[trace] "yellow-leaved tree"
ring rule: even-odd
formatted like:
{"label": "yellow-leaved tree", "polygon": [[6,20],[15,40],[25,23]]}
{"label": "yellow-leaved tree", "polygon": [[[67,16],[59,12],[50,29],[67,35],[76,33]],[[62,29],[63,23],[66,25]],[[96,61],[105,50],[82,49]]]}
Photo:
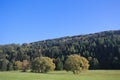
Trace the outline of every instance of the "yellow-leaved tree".
{"label": "yellow-leaved tree", "polygon": [[38,58],[35,58],[32,63],[32,65],[31,63],[32,72],[45,73],[49,71],[51,71],[55,69],[55,64],[54,64],[52,59],[48,57],[42,57]]}
{"label": "yellow-leaved tree", "polygon": [[87,70],[89,67],[88,60],[84,57],[79,56],[81,55],[74,54],[69,56],[68,57],[65,62],[65,70],[67,71],[71,71],[75,74],[77,74],[84,70]]}

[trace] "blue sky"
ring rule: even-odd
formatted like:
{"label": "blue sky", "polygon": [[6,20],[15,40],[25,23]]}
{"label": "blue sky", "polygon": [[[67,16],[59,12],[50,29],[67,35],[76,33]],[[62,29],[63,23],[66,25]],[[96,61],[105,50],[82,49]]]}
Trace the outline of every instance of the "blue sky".
{"label": "blue sky", "polygon": [[22,43],[28,43],[43,40],[57,38],[66,36],[70,36],[82,34],[87,34],[92,33],[109,30],[116,30],[120,29],[120,0],[0,0],[0,44],[4,44],[17,43],[21,44]]}

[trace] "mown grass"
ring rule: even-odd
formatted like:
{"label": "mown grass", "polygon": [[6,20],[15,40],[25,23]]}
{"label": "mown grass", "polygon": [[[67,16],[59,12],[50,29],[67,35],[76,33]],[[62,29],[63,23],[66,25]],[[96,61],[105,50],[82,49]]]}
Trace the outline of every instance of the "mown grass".
{"label": "mown grass", "polygon": [[46,74],[37,73],[25,72],[14,71],[4,72],[0,72],[0,80],[120,80],[120,70],[88,70],[90,71],[83,72],[78,75],[75,75],[71,72],[62,71],[58,71],[50,72]]}

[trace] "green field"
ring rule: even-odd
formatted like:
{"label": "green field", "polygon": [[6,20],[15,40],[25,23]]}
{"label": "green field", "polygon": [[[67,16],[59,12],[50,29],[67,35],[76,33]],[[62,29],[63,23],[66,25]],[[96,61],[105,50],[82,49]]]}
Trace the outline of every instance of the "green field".
{"label": "green field", "polygon": [[62,71],[58,71],[50,72],[46,74],[36,73],[24,72],[26,73],[17,71],[5,72],[0,72],[0,80],[120,80],[120,70],[88,70],[90,71],[83,72],[78,75],[75,75],[71,72]]}

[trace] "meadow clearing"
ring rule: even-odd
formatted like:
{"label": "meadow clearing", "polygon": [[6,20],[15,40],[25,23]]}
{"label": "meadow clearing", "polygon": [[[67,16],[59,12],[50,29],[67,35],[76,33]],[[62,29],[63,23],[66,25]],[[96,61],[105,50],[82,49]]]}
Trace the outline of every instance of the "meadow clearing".
{"label": "meadow clearing", "polygon": [[55,71],[44,74],[45,73],[36,73],[26,72],[12,71],[0,72],[0,80],[120,80],[120,70],[90,70],[83,72],[77,75],[75,75],[71,72],[61,71]]}

